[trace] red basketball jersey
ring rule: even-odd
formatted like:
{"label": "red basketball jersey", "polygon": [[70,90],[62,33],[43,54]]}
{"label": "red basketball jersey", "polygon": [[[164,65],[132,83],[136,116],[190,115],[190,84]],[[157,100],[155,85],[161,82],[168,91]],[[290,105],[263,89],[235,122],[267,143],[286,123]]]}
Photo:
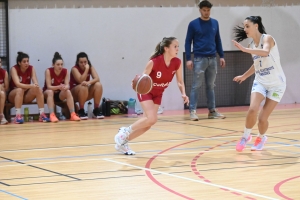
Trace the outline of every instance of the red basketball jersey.
{"label": "red basketball jersey", "polygon": [[[32,70],[33,66],[29,65],[29,66],[24,73],[23,73],[18,65],[16,65],[12,67],[15,68],[18,76],[19,78],[19,82],[23,84],[31,84],[32,72]],[[16,86],[12,78],[10,80],[10,90],[12,90],[16,88]]]}
{"label": "red basketball jersey", "polygon": [[[71,89],[78,85],[79,84],[75,79],[72,73],[72,72],[71,70],[70,79],[70,89]],[[76,68],[82,76],[83,72],[84,74],[84,70],[82,70],[79,66],[75,66],[72,68]],[[87,77],[85,81],[89,81],[90,80],[91,70],[90,68],[89,71],[87,75]]]}
{"label": "red basketball jersey", "polygon": [[151,73],[149,74],[153,81],[153,89],[156,89],[163,90],[168,87],[174,76],[174,75],[179,68],[181,64],[181,60],[179,58],[175,57],[170,61],[170,65],[168,67],[165,63],[163,55],[161,55],[151,59],[153,62],[153,67]]}
{"label": "red basketball jersey", "polygon": [[[59,75],[56,75],[53,67],[52,67],[48,68],[48,69],[50,73],[51,82],[51,86],[57,86],[61,84],[64,84],[64,81],[67,74],[67,70],[66,68],[62,68],[62,69]],[[45,82],[44,86],[43,91],[47,90],[47,88],[46,79]]]}
{"label": "red basketball jersey", "polygon": [[5,78],[6,70],[5,70],[1,68],[0,69],[0,84],[3,84],[5,80]]}

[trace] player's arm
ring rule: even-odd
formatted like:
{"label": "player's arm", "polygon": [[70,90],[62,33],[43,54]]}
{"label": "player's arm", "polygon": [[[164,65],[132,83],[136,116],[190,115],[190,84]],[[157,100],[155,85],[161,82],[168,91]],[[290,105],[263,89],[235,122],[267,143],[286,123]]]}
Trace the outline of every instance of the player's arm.
{"label": "player's arm", "polygon": [[255,73],[255,69],[253,64],[243,75],[241,75],[234,77],[233,81],[240,83],[240,84],[244,81],[249,77]]}
{"label": "player's arm", "polygon": [[263,49],[258,49],[246,48],[244,47],[239,43],[235,41],[233,41],[234,45],[239,49],[244,52],[251,54],[254,54],[259,56],[266,57],[268,56],[271,49],[275,44],[274,40],[270,35],[266,35],[263,39]]}
{"label": "player's arm", "polygon": [[185,87],[183,79],[182,67],[182,63],[179,68],[176,72],[176,77],[178,86],[180,91],[182,95],[183,100],[184,98],[184,103],[190,104],[189,103],[189,99],[187,95],[186,97]]}
{"label": "player's arm", "polygon": [[8,75],[7,71],[5,72],[4,85],[3,90],[6,91],[8,91],[9,87]]}
{"label": "player's arm", "polygon": [[16,69],[13,67],[11,70],[11,77],[13,81],[17,88],[27,89],[32,88],[33,88],[33,85],[29,84],[26,84],[20,83],[18,75]]}
{"label": "player's arm", "polygon": [[145,74],[149,75],[151,73],[153,66],[153,62],[151,59],[147,64],[143,72],[143,74]]}
{"label": "player's arm", "polygon": [[66,68],[66,73],[64,81],[64,87],[65,89],[69,89],[70,88],[69,84],[69,80],[68,71]]}
{"label": "player's arm", "polygon": [[33,84],[35,87],[39,87],[39,86],[36,74],[35,70],[32,66],[32,80]]}
{"label": "player's arm", "polygon": [[94,67],[89,68],[91,69],[91,72],[92,80],[91,80],[87,83],[91,85],[97,82],[100,82],[100,79],[97,72]]}
{"label": "player's arm", "polygon": [[80,84],[84,81],[86,80],[89,69],[86,68],[83,74],[81,75],[78,70],[77,68],[73,67],[71,71],[72,74],[77,83],[81,83]]}

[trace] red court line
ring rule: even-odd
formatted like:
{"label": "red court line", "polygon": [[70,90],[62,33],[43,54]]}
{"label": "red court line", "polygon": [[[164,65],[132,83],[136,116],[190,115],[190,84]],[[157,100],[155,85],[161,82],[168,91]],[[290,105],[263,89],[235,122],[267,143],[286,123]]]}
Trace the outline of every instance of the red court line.
{"label": "red court line", "polygon": [[[207,182],[211,182],[211,181],[207,179],[202,175],[200,173],[198,169],[197,168],[197,160],[207,152],[223,145],[228,144],[232,142],[236,141],[238,140],[231,140],[233,141],[228,141],[209,148],[203,152],[200,153],[193,158],[191,164],[191,168],[195,175],[200,179]],[[218,188],[220,189],[231,193],[237,196],[243,196],[245,198],[255,200],[257,199],[251,197],[245,196],[242,195],[242,194],[232,191],[229,190],[224,188]]]}
{"label": "red court line", "polygon": [[280,191],[280,187],[287,182],[294,179],[299,178],[300,178],[300,176],[295,176],[297,177],[293,177],[282,181],[278,183],[274,186],[274,190],[276,194],[283,198],[287,200],[294,200],[291,198],[286,196]]}
{"label": "red court line", "polygon": [[[170,192],[185,199],[192,200],[193,200],[193,198],[185,196],[186,195],[180,194],[180,193],[173,190],[164,185],[155,178],[150,171],[146,171],[146,173],[147,177],[151,180],[157,185]],[[151,165],[154,160],[159,156],[157,155],[161,155],[170,150],[178,147],[184,145],[198,141],[202,140],[202,138],[200,139],[198,139],[187,142],[173,146],[158,153],[152,157],[148,160],[144,168],[151,169]],[[221,134],[209,137],[207,138],[210,138],[227,135],[231,134],[236,133],[236,131],[228,133],[222,134]]]}

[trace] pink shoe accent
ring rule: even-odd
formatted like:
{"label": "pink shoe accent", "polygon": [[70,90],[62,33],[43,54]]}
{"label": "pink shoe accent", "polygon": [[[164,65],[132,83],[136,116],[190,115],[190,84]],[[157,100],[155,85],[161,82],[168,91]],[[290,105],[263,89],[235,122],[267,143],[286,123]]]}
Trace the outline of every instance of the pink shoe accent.
{"label": "pink shoe accent", "polygon": [[241,152],[243,151],[248,141],[249,143],[252,139],[252,135],[250,134],[247,140],[246,139],[242,137],[238,142],[236,145],[236,151]]}

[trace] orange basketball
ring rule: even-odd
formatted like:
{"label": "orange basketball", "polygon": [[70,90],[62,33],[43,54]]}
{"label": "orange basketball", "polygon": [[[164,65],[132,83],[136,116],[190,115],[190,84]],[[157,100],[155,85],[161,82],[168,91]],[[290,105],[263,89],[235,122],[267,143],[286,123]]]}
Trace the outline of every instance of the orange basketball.
{"label": "orange basketball", "polygon": [[136,75],[132,83],[132,88],[139,94],[145,94],[149,93],[152,89],[153,83],[152,79],[149,75],[145,74],[141,75]]}

